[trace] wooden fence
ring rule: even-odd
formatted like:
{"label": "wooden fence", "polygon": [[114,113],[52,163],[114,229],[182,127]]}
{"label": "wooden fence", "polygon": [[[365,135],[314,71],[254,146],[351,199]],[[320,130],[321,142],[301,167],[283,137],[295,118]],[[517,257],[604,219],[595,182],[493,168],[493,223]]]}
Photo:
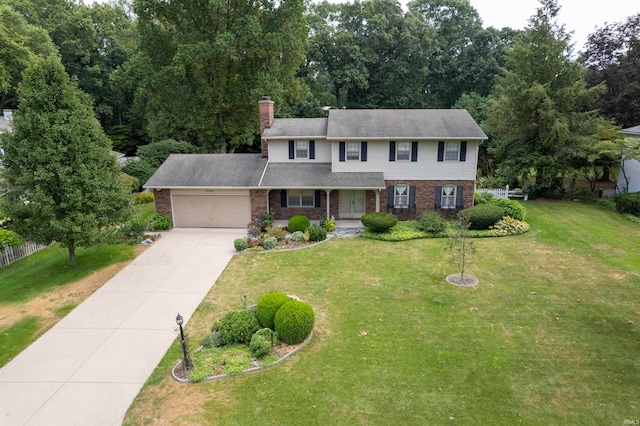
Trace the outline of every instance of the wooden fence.
{"label": "wooden fence", "polygon": [[0,268],[5,267],[16,261],[28,256],[34,253],[47,247],[47,245],[42,245],[31,242],[18,246],[10,246],[4,241],[1,248],[0,246]]}
{"label": "wooden fence", "polygon": [[478,193],[491,193],[496,198],[506,199],[510,199],[517,198],[527,200],[529,196],[523,194],[522,190],[518,189],[510,190],[509,185],[504,188],[495,188],[491,189],[483,188],[477,188],[476,191]]}

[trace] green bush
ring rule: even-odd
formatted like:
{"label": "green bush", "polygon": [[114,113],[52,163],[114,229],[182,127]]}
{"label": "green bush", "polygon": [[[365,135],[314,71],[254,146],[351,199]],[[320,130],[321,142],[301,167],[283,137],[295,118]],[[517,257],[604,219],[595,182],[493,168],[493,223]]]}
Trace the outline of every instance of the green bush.
{"label": "green bush", "polygon": [[397,224],[398,220],[396,216],[390,213],[380,212],[371,212],[363,215],[360,220],[364,226],[372,232],[376,232],[381,233],[388,232],[391,228]]}
{"label": "green bush", "polygon": [[296,231],[292,233],[291,238],[294,242],[301,242],[305,241],[304,234],[304,232],[300,231]]}
{"label": "green bush", "polygon": [[629,214],[640,217],[640,192],[636,193],[631,193],[621,194],[617,195],[614,199],[617,211],[624,214]]}
{"label": "green bush", "polygon": [[236,251],[239,252],[243,251],[249,248],[249,245],[246,239],[247,238],[239,238],[234,240],[234,246]]}
{"label": "green bush", "polygon": [[262,337],[267,341],[273,344],[276,342],[277,338],[276,339],[276,334],[272,329],[266,328],[262,328],[257,331],[254,335],[254,336],[258,335]]}
{"label": "green bush", "polygon": [[248,344],[250,341],[254,333],[260,328],[255,314],[247,310],[227,312],[220,321],[220,327],[219,331],[221,339],[227,344],[238,343]]}
{"label": "green bush", "polygon": [[490,204],[493,199],[494,199],[494,195],[492,193],[488,192],[484,192],[480,193],[476,192],[475,194],[474,192],[474,205],[485,204]]}
{"label": "green bush", "polygon": [[314,313],[312,307],[307,303],[292,299],[280,307],[276,313],[274,320],[275,330],[280,340],[288,344],[297,344],[303,342],[309,335],[313,329],[314,321]]}
{"label": "green bush", "polygon": [[140,183],[139,179],[133,176],[128,175],[128,174],[123,172],[122,174],[121,172],[121,178],[131,193],[138,192],[140,188]]}
{"label": "green bush", "polygon": [[310,222],[307,216],[301,215],[294,215],[289,219],[287,228],[289,232],[293,232],[300,231],[304,232],[310,225]]}
{"label": "green bush", "polygon": [[287,233],[286,230],[279,226],[271,226],[266,229],[267,236],[274,237],[279,241],[283,241],[286,237]]}
{"label": "green bush", "polygon": [[136,197],[134,204],[146,204],[154,202],[154,197],[153,193],[149,192],[140,192]]}
{"label": "green bush", "polygon": [[519,221],[523,221],[525,218],[525,208],[521,203],[516,200],[501,199],[497,198],[490,199],[490,204],[498,206],[502,208],[504,212],[504,216],[510,217]]}
{"label": "green bush", "polygon": [[481,230],[488,229],[497,222],[504,216],[504,212],[502,208],[498,206],[490,204],[482,204],[462,210],[461,214],[466,216],[470,222],[470,230]]}
{"label": "green bush", "polygon": [[266,340],[263,336],[258,334],[254,334],[251,339],[249,345],[249,349],[250,355],[254,358],[262,358],[270,352],[272,346],[271,342]]}
{"label": "green bush", "polygon": [[335,221],[329,220],[328,220],[324,222],[322,226],[327,232],[331,232],[335,231]]}
{"label": "green bush", "polygon": [[4,250],[4,242],[6,242],[8,246],[18,246],[26,243],[21,236],[14,232],[9,230],[4,229],[0,229],[0,250]]}
{"label": "green bush", "polygon": [[278,246],[278,241],[276,237],[268,237],[263,240],[262,245],[263,246],[265,250],[270,250]]}
{"label": "green bush", "polygon": [[417,218],[416,224],[419,230],[428,233],[432,234],[436,234],[445,231],[447,227],[447,222],[439,213],[435,212],[422,212]]}
{"label": "green bush", "polygon": [[150,219],[150,227],[152,231],[168,230],[172,229],[172,223],[168,216],[158,212],[154,212]]}
{"label": "green bush", "polygon": [[312,225],[308,227],[307,231],[309,235],[309,240],[312,241],[321,241],[325,240],[327,235],[327,231],[325,228],[318,225]]}
{"label": "green bush", "polygon": [[260,325],[264,328],[268,328],[274,331],[274,320],[276,313],[280,307],[290,300],[290,297],[283,293],[275,292],[267,293],[261,296],[256,305],[256,316]]}
{"label": "green bush", "polygon": [[149,220],[135,218],[128,221],[124,224],[120,230],[125,237],[130,239],[133,243],[138,243],[144,239],[144,233],[150,230],[150,224]]}
{"label": "green bush", "polygon": [[500,236],[517,235],[527,232],[529,229],[529,225],[526,223],[510,217],[506,216],[491,227],[492,235],[496,236]]}

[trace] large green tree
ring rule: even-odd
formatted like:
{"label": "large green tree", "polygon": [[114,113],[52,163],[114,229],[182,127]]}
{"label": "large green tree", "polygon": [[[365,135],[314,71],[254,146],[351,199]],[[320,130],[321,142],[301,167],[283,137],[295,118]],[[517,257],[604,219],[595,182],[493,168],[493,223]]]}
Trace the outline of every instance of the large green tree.
{"label": "large green tree", "polygon": [[75,248],[99,245],[104,230],[126,219],[129,209],[129,192],[120,169],[111,153],[111,144],[94,115],[89,99],[69,79],[58,57],[51,56],[46,59],[37,61],[26,69],[18,92],[20,104],[14,115],[12,134],[2,134],[2,143],[5,153],[4,157],[2,211],[11,218],[14,230],[28,239],[42,243],[58,242],[68,248],[70,263],[75,264]]}
{"label": "large green tree", "polygon": [[533,173],[537,185],[541,190],[555,188],[566,173],[573,170],[577,158],[582,155],[582,145],[586,139],[599,140],[598,131],[597,112],[591,108],[594,102],[602,91],[600,86],[587,89],[584,79],[585,69],[571,57],[570,35],[556,21],[559,9],[557,0],[541,0],[541,5],[530,19],[528,27],[516,37],[513,49],[508,53],[506,74],[498,79],[496,94],[488,120],[497,143],[496,155],[501,167],[508,167],[515,174],[525,178]]}
{"label": "large green tree", "polygon": [[146,99],[148,128],[153,140],[172,138],[186,141],[211,152],[230,152],[240,145],[253,143],[258,127],[257,101],[264,95],[270,95],[280,109],[292,100],[298,100],[305,94],[295,73],[304,61],[307,27],[304,17],[304,0],[295,0],[248,2],[244,0],[179,0],[170,2],[155,0],[134,0],[134,9],[139,18],[138,23],[141,53],[148,57],[153,70],[146,83]]}

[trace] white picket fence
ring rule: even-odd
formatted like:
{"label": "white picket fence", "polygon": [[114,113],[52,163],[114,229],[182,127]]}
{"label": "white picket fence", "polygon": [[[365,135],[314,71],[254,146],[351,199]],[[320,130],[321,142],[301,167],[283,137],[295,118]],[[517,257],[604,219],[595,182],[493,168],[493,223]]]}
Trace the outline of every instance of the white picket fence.
{"label": "white picket fence", "polygon": [[492,189],[484,188],[476,188],[476,193],[490,193],[496,198],[506,199],[510,199],[517,198],[526,200],[528,199],[528,195],[523,194],[521,189],[510,190],[509,185],[504,188],[496,188]]}
{"label": "white picket fence", "polygon": [[47,247],[47,245],[42,245],[31,242],[29,242],[19,246],[10,246],[4,241],[1,248],[0,246],[0,268],[5,267],[16,261],[28,256],[34,253]]}

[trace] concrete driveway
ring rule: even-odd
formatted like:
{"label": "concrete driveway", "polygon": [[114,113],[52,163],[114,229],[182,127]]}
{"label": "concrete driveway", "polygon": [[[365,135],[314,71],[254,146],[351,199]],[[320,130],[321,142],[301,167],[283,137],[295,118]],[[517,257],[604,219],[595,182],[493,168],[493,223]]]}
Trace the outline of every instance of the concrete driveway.
{"label": "concrete driveway", "polygon": [[130,404],[178,334],[175,318],[180,312],[186,323],[234,254],[233,240],[246,235],[245,229],[196,229],[178,228],[169,232],[13,360],[0,370],[0,425],[120,425]]}

